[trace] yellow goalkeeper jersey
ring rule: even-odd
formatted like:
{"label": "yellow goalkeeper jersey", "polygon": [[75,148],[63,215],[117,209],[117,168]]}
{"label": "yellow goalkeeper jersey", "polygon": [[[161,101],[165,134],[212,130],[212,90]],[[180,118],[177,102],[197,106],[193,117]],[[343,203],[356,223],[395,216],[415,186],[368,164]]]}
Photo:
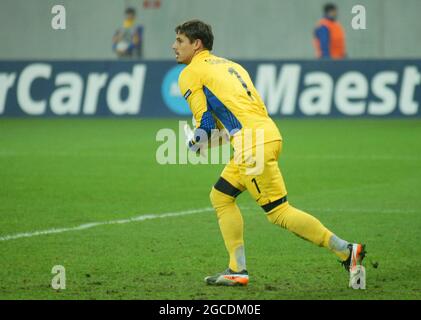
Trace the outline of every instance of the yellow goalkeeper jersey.
{"label": "yellow goalkeeper jersey", "polygon": [[265,105],[253,84],[248,72],[240,65],[231,61],[211,54],[207,49],[196,55],[181,73],[179,77],[179,85],[181,92],[189,105],[196,123],[196,128],[201,128],[207,132],[221,124],[227,129],[231,136],[244,133],[245,129],[251,129],[254,135],[257,129],[264,129],[264,143],[283,139],[276,125],[268,114]]}

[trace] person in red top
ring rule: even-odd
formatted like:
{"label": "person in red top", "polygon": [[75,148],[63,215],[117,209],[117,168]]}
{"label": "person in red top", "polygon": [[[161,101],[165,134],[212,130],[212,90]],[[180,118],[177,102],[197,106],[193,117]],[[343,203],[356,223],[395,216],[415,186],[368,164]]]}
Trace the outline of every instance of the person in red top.
{"label": "person in red top", "polygon": [[337,59],[342,59],[346,57],[345,35],[344,30],[341,24],[337,21],[338,11],[336,5],[328,3],[324,7],[324,17],[319,21],[317,26],[314,31],[314,45],[316,50],[316,54],[318,58]]}

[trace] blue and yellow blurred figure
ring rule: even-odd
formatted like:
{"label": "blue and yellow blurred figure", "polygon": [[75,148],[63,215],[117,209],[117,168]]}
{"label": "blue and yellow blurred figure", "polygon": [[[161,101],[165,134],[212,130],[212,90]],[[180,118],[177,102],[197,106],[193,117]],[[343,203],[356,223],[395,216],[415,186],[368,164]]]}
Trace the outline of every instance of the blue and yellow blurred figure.
{"label": "blue and yellow blurred figure", "polygon": [[[191,150],[196,150],[202,136],[196,133],[199,129],[205,131],[209,138],[212,130],[221,125],[230,132],[231,138],[242,137],[247,130],[256,133],[259,129],[264,131],[264,139],[259,143],[263,145],[263,171],[252,175],[247,170],[250,164],[232,159],[226,166],[210,193],[210,200],[216,212],[220,228],[229,256],[229,268],[223,272],[204,278],[208,284],[227,285],[246,285],[249,280],[246,264],[243,235],[243,220],[240,210],[235,201],[238,195],[247,190],[266,213],[268,220],[319,246],[329,248],[341,259],[346,267],[353,263],[360,262],[364,255],[363,246],[358,244],[353,245],[337,237],[314,217],[290,205],[287,199],[287,191],[277,162],[282,148],[282,137],[276,125],[268,115],[265,105],[254,86],[247,71],[240,65],[231,61],[211,54],[213,43],[213,34],[210,26],[198,20],[193,20],[176,27],[176,40],[173,45],[177,63],[188,64],[179,76],[179,87],[189,105],[197,126],[187,142]],[[254,139],[250,148],[255,149],[260,146]]]}
{"label": "blue and yellow blurred figure", "polygon": [[119,58],[142,58],[143,42],[143,27],[136,23],[136,9],[130,7],[125,10],[125,18],[121,27],[116,31],[112,39],[113,44],[112,46],[113,50]]}

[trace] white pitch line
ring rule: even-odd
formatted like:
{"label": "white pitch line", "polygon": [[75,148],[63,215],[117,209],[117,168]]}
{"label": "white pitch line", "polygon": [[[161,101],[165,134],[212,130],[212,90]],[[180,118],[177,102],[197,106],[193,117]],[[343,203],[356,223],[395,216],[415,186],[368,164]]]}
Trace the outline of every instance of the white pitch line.
{"label": "white pitch line", "polygon": [[[89,229],[97,226],[117,224],[123,224],[148,220],[189,215],[194,214],[215,211],[211,207],[196,209],[160,214],[145,214],[131,218],[88,223],[73,227],[55,228],[45,230],[21,233],[14,234],[10,235],[0,236],[0,241],[5,241],[23,238],[28,238],[36,236],[61,233]],[[384,209],[362,208],[336,208],[338,209],[330,208],[306,208],[303,210],[314,211],[323,211],[328,213],[335,212],[364,213],[378,213],[391,214],[414,213],[420,212],[419,210],[403,209]],[[258,206],[254,207],[243,207],[240,209],[247,211],[259,210]]]}
{"label": "white pitch line", "polygon": [[22,238],[28,238],[36,236],[62,233],[66,232],[83,230],[103,225],[122,224],[133,222],[137,222],[141,221],[171,217],[183,216],[188,215],[199,213],[214,211],[213,208],[208,207],[206,208],[196,209],[184,211],[177,212],[173,212],[161,214],[147,214],[125,219],[114,220],[88,223],[73,227],[58,228],[54,228],[45,230],[29,232],[13,234],[11,235],[0,236],[0,241],[5,241],[17,239]]}

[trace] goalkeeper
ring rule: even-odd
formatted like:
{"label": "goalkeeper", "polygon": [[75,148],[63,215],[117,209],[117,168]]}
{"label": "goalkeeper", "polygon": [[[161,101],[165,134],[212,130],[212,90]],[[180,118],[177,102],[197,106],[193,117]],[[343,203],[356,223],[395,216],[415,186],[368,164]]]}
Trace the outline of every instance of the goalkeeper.
{"label": "goalkeeper", "polygon": [[[254,86],[246,70],[238,64],[211,54],[213,43],[212,27],[199,20],[192,20],[175,27],[176,39],[172,47],[178,63],[187,65],[179,76],[179,88],[190,106],[196,125],[195,131],[185,127],[188,145],[192,151],[200,151],[200,146],[207,142],[199,132],[206,132],[209,138],[212,130],[222,125],[230,134],[231,141],[244,141],[246,137],[245,132],[249,130],[255,134],[259,131],[264,133],[263,141],[259,143],[257,137],[251,144],[252,154],[256,155],[258,147],[263,147],[263,171],[249,173],[250,162],[233,159],[228,163],[210,193],[210,200],[215,210],[220,228],[229,256],[229,266],[225,271],[205,278],[206,283],[212,285],[247,285],[249,280],[246,264],[243,235],[243,219],[235,200],[238,195],[247,190],[266,214],[268,220],[319,246],[327,248],[337,255],[348,271],[361,264],[365,254],[364,245],[348,242],[338,237],[329,230],[317,219],[311,215],[293,207],[287,200],[287,191],[278,164],[278,158],[282,148],[282,137],[276,125],[268,115],[265,105]],[[244,146],[243,155],[247,151]],[[233,145],[235,153],[237,147]]]}

